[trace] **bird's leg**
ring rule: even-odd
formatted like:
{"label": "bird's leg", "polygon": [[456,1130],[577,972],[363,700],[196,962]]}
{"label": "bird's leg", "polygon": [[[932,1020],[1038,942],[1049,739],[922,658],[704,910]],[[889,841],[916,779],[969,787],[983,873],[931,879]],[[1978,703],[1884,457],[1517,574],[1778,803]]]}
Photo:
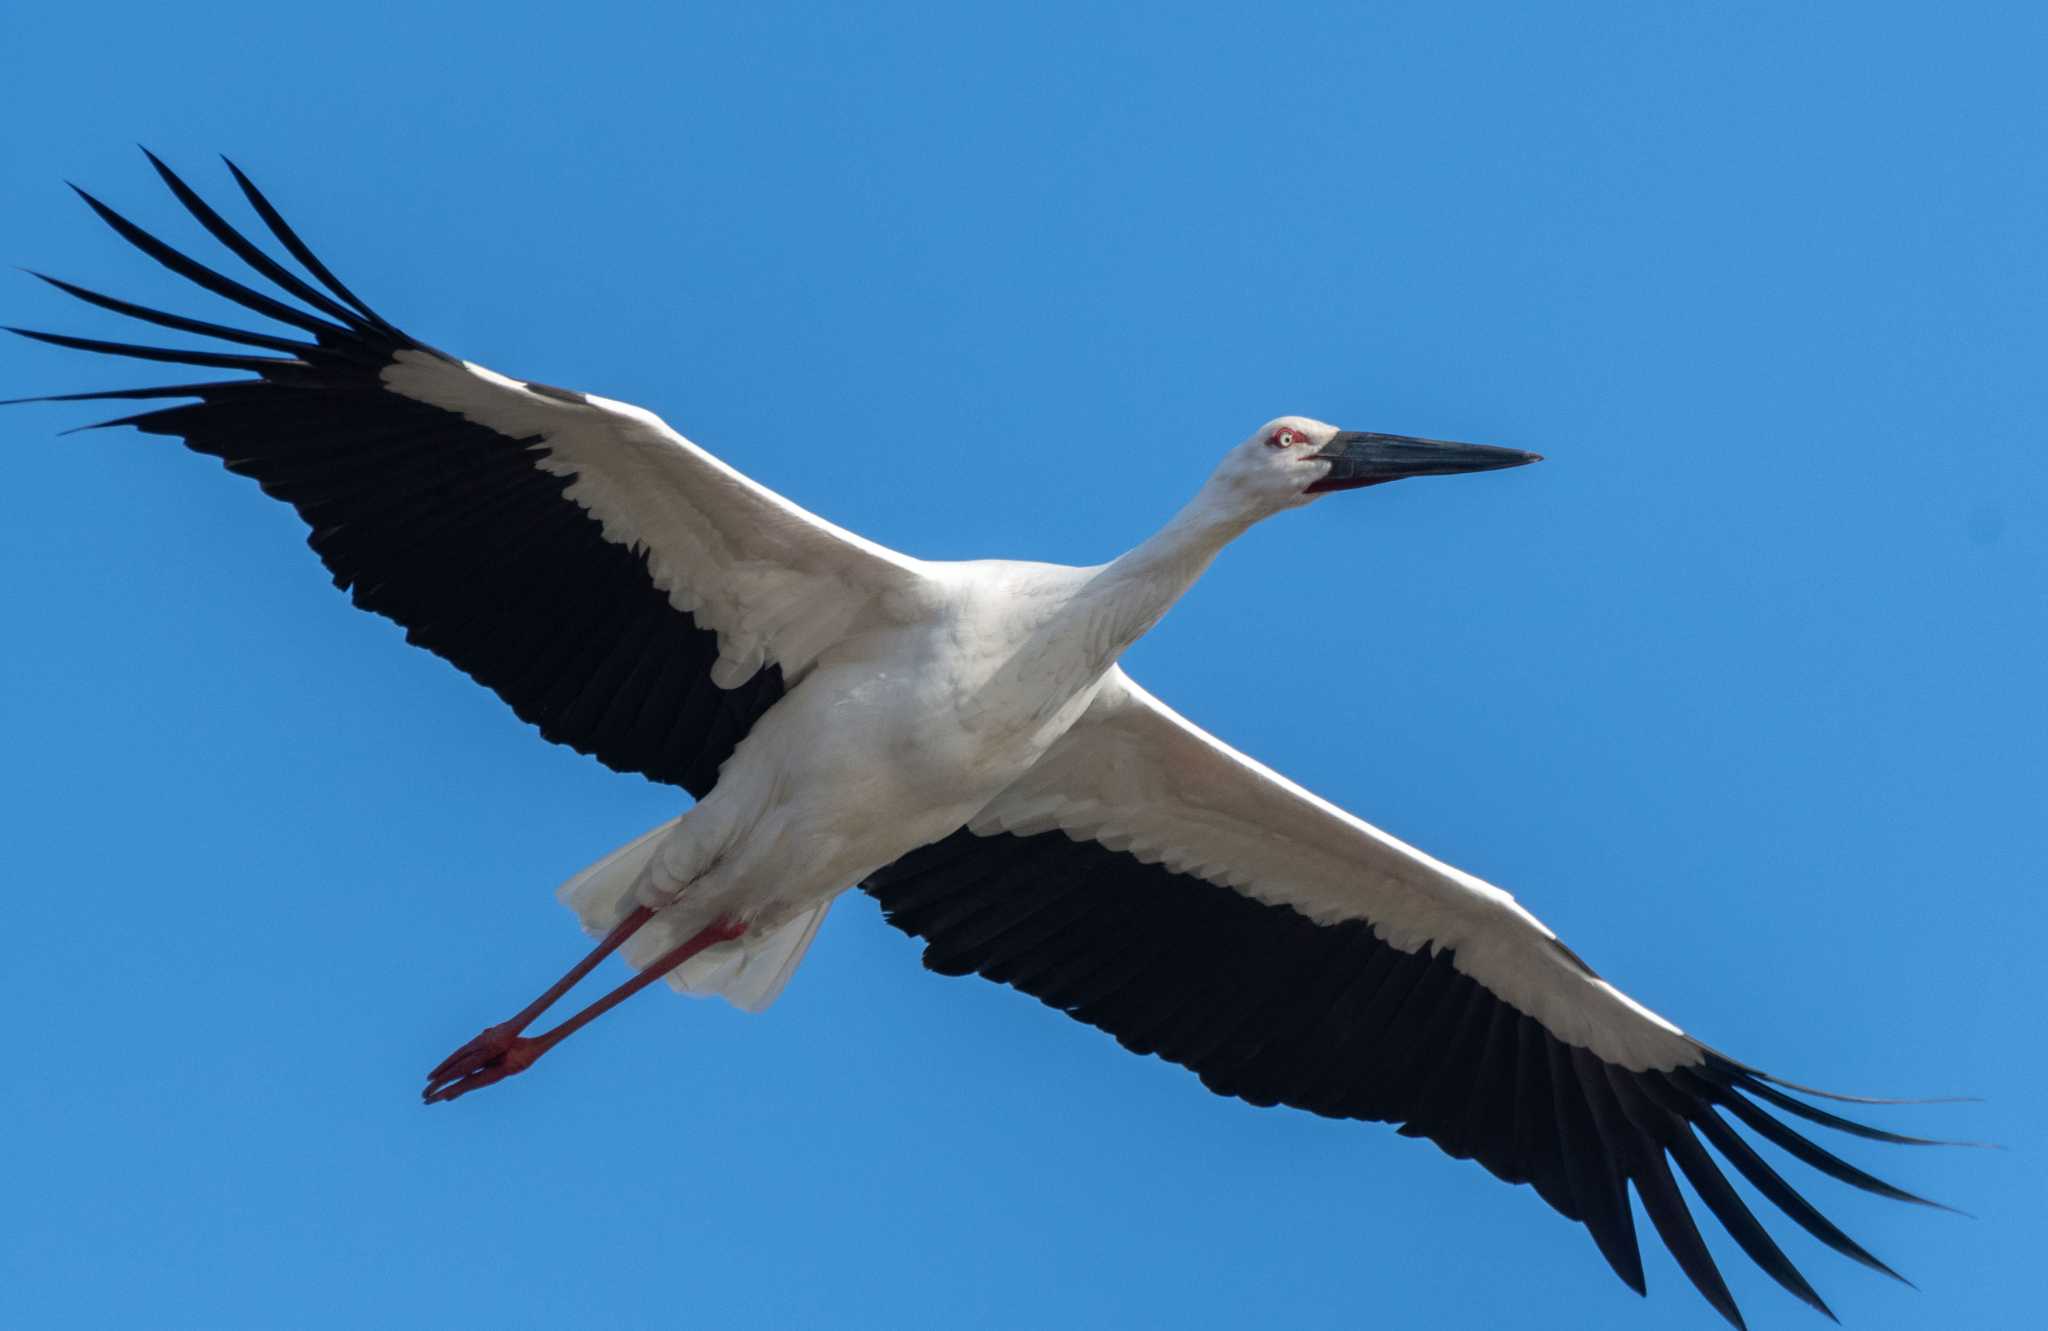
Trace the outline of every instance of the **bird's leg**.
{"label": "bird's leg", "polygon": [[428,1074],[429,1087],[479,1068],[504,1054],[514,1040],[548,1008],[584,978],[595,966],[619,947],[653,916],[652,908],[643,905],[635,908],[581,960],[530,1004],[508,1020],[489,1027],[446,1058]]}
{"label": "bird's leg", "polygon": [[430,1073],[423,1099],[426,1103],[449,1101],[523,1071],[557,1043],[712,945],[741,937],[747,926],[721,918],[650,963],[637,974],[545,1033],[528,1039],[519,1032],[652,916],[646,907],[641,907],[618,926],[583,960],[546,993],[510,1021],[490,1028]]}

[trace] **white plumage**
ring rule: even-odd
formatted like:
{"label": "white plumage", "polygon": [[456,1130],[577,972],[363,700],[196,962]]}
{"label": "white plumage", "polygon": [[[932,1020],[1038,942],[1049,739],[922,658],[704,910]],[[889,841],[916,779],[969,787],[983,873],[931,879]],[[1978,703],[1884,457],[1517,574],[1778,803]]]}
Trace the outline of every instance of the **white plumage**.
{"label": "white plumage", "polygon": [[[1250,1101],[1395,1122],[1538,1192],[1589,1231],[1620,1277],[1642,1289],[1629,1188],[1696,1286],[1732,1322],[1740,1316],[1674,1182],[1673,1164],[1750,1258],[1801,1299],[1826,1307],[1729,1185],[1706,1145],[1809,1234],[1870,1267],[1888,1269],[1813,1209],[1729,1126],[1724,1114],[1818,1170],[1871,1192],[1917,1201],[1809,1142],[1763,1106],[1872,1139],[1913,1140],[1845,1120],[1785,1094],[1783,1084],[1708,1049],[1604,982],[1508,893],[1429,857],[1232,750],[1143,691],[1116,663],[1236,536],[1256,522],[1334,491],[1410,476],[1493,469],[1537,460],[1510,450],[1344,431],[1300,416],[1275,419],[1229,450],[1202,491],[1162,530],[1105,566],[919,561],[829,524],[747,478],[639,407],[508,377],[437,351],[381,318],[336,279],[238,170],[243,195],[305,276],[258,248],[152,157],[159,174],[200,223],[280,294],[256,290],[187,257],[85,196],[124,238],[202,287],[298,331],[295,338],[196,321],[45,279],[122,316],[235,343],[228,353],[25,334],[82,350],[253,373],[253,377],[71,396],[182,402],[110,421],[184,439],[298,508],[338,585],[500,694],[549,738],[691,792],[695,805],[564,883],[559,895],[601,947],[532,1006],[459,1050],[430,1076],[429,1099],[449,1099],[522,1070],[568,1032],[653,978],[758,1011],[782,992],[837,894],[859,885],[926,946],[927,965],[1004,981]],[[605,955],[619,948],[642,975],[543,1037],[525,1027]]]}

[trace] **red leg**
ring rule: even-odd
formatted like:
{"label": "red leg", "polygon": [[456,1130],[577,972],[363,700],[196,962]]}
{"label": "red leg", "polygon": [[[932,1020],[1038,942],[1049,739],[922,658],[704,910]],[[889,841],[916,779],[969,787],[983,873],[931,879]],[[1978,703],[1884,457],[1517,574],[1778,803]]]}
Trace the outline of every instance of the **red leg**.
{"label": "red leg", "polygon": [[603,940],[553,985],[511,1019],[487,1028],[437,1065],[428,1075],[429,1087],[475,1070],[502,1056],[516,1038],[543,1012],[585,977],[595,966],[619,947],[652,917],[653,912],[647,905],[636,908],[608,933]]}
{"label": "red leg", "polygon": [[[626,937],[617,930],[546,996],[511,1021],[486,1032],[479,1040],[510,1027],[501,1044],[480,1061],[449,1059],[430,1078],[422,1099],[428,1103],[448,1101],[521,1072],[562,1040],[710,946],[739,937],[747,926],[721,918],[652,962],[639,973],[542,1035],[526,1039],[517,1032]],[[619,926],[629,934],[645,921]]]}

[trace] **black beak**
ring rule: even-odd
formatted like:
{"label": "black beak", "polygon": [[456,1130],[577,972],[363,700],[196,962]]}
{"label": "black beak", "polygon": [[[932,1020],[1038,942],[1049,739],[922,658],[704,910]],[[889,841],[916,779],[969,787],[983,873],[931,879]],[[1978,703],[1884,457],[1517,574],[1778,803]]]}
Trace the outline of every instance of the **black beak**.
{"label": "black beak", "polygon": [[1311,456],[1332,463],[1328,475],[1307,487],[1307,494],[1358,488],[1414,476],[1441,475],[1515,467],[1543,460],[1540,455],[1507,448],[1377,433],[1339,431],[1327,446]]}

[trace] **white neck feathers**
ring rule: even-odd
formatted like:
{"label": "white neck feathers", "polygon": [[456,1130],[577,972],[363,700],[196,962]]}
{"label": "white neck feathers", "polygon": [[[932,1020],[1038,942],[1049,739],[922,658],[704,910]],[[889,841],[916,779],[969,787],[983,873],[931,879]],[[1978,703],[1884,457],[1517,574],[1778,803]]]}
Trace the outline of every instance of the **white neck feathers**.
{"label": "white neck feathers", "polygon": [[1103,654],[1104,668],[1147,631],[1183,595],[1225,545],[1250,527],[1255,518],[1228,502],[1211,483],[1154,535],[1100,570],[1077,599],[1077,608],[1084,609],[1089,645]]}

